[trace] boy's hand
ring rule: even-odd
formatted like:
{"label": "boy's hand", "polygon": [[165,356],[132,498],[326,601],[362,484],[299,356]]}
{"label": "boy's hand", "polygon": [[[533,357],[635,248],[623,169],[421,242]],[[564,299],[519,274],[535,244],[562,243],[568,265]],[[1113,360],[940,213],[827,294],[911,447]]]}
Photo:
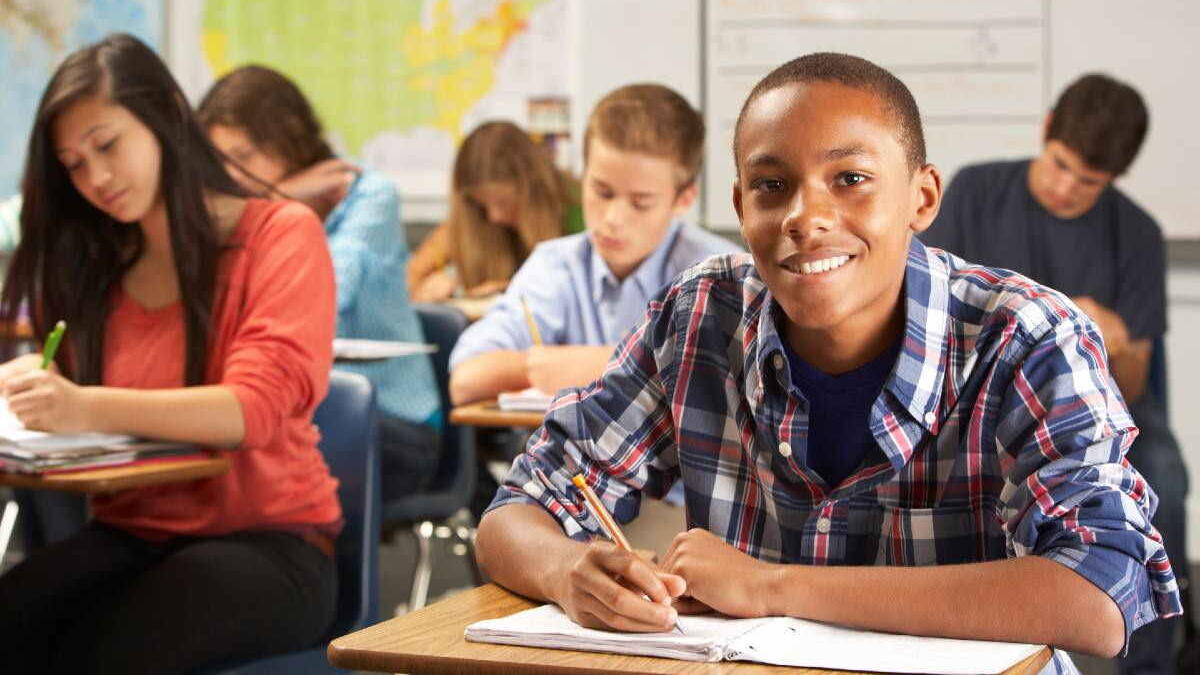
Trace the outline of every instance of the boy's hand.
{"label": "boy's hand", "polygon": [[591,628],[636,632],[663,632],[671,630],[677,619],[677,611],[671,607],[671,600],[681,595],[685,589],[684,581],[677,576],[660,572],[636,553],[626,552],[607,542],[596,541],[581,549],[582,553],[558,574],[559,578],[551,583],[555,591],[550,597],[576,623]]}
{"label": "boy's hand", "polygon": [[10,411],[29,429],[54,432],[77,432],[95,430],[91,417],[91,401],[86,389],[50,370],[43,370],[38,367],[8,378],[3,385],[3,394],[7,398]]}
{"label": "boy's hand", "polygon": [[773,615],[769,608],[771,580],[777,566],[762,562],[738,550],[706,530],[694,528],[676,536],[660,567],[661,571],[681,577],[686,584],[686,597],[677,606],[682,613],[695,613],[711,609],[730,616],[747,618]]}
{"label": "boy's hand", "polygon": [[608,346],[535,346],[528,349],[526,362],[527,376],[532,386],[544,392],[552,394],[564,388],[585,386],[599,378],[612,352],[612,348]]}

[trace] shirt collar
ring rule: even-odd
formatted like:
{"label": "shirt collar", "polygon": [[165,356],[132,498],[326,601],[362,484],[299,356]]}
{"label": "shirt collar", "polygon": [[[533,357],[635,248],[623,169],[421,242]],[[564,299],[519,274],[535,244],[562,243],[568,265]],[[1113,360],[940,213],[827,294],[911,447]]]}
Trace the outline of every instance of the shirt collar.
{"label": "shirt collar", "polygon": [[[659,291],[669,280],[665,267],[667,260],[683,225],[681,221],[674,221],[659,244],[625,281],[635,283],[646,298]],[[589,235],[588,239],[591,259],[591,289],[593,300],[599,304],[604,298],[604,290],[607,283],[615,289],[621,287],[622,282],[613,275],[606,263],[593,246]]]}
{"label": "shirt collar", "polygon": [[[944,379],[943,357],[949,329],[949,270],[944,260],[925,247],[917,238],[913,237],[908,251],[904,287],[906,318],[902,345],[897,361],[884,387],[917,424],[934,434],[940,425],[938,414]],[[757,376],[756,398],[761,399],[763,382],[772,377],[785,386],[788,379],[781,379],[781,374],[788,371],[781,335],[775,321],[778,305],[764,283],[765,298],[757,322],[757,352],[754,370]]]}

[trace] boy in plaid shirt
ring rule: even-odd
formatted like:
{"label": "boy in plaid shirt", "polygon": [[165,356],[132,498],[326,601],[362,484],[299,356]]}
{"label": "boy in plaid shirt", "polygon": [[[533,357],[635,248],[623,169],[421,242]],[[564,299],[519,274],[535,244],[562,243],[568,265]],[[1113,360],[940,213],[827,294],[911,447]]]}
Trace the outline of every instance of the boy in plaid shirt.
{"label": "boy in plaid shirt", "polygon": [[[562,394],[514,466],[479,528],[478,559],[493,579],[518,593],[555,602],[580,624],[632,631],[669,631],[678,613],[711,609],[733,616],[788,615],[862,628],[922,635],[1029,642],[1102,655],[1117,654],[1137,627],[1180,611],[1177,585],[1160,538],[1149,522],[1157,498],[1123,456],[1137,432],[1110,376],[1096,326],[1064,296],[1011,272],[972,265],[914,239],[936,217],[943,187],[939,173],[926,159],[919,113],[908,89],[888,72],[863,59],[839,54],[809,54],[777,68],[751,91],[734,132],[737,178],[732,195],[751,255],[724,256],[690,269],[651,302],[644,322],[620,344],[602,377],[589,387]],[[635,518],[642,496],[658,497],[682,479],[689,524],[657,566],[596,539],[599,523],[569,482],[580,471],[620,522]],[[1057,650],[1050,671],[1075,671],[1066,655]]]}

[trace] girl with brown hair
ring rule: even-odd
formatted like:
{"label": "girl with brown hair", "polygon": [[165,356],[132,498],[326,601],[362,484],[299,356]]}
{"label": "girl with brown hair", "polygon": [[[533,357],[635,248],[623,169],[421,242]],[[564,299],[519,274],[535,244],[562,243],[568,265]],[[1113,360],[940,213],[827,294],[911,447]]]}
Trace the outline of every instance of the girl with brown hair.
{"label": "girl with brown hair", "polygon": [[[217,148],[226,156],[232,174],[249,190],[305,200],[322,217],[337,277],[338,337],[407,342],[424,342],[418,316],[409,302],[404,278],[408,251],[401,222],[399,197],[393,182],[380,172],[358,169],[336,157],[322,135],[322,125],[302,91],[284,74],[264,66],[240,66],[219,79],[201,100],[198,114]],[[376,389],[379,412],[383,496],[385,503],[426,487],[437,469],[441,414],[431,361],[425,355],[365,362],[338,362],[336,368],[366,375]]]}
{"label": "girl with brown hair", "polygon": [[555,168],[544,153],[523,130],[509,122],[487,122],[474,129],[461,144],[452,171],[449,217],[419,247],[409,264],[408,279],[414,301],[439,302],[459,292],[475,297],[500,292],[537,243],[562,235],[582,231],[582,215],[576,182]]}

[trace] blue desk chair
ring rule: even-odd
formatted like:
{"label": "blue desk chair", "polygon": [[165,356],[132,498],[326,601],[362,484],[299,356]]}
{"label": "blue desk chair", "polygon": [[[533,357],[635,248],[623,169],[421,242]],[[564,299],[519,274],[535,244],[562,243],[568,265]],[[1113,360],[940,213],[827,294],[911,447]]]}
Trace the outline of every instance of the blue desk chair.
{"label": "blue desk chair", "polygon": [[321,431],[320,448],[333,476],[339,481],[338,492],[346,524],[336,544],[339,592],[336,617],[324,641],[313,649],[271,657],[216,671],[222,675],[321,674],[348,672],[329,665],[326,655],[327,641],[373,624],[378,620],[380,501],[380,462],[377,444],[374,391],[369,381],[362,375],[334,370],[331,375],[329,393],[314,414],[314,422]]}
{"label": "blue desk chair", "polygon": [[[474,557],[474,527],[451,524],[452,517],[469,505],[475,489],[477,474],[474,431],[471,427],[460,427],[449,423],[447,419],[442,436],[442,451],[435,476],[427,490],[387,502],[383,506],[383,520],[387,525],[410,524],[418,546],[418,560],[415,568],[409,605],[410,612],[426,605],[432,566],[432,539],[453,537],[465,547],[475,579],[480,580]],[[442,408],[448,417],[452,407],[449,396],[449,357],[456,341],[469,322],[458,309],[438,304],[413,304],[421,321],[426,341],[436,345],[438,351],[431,356]]]}

